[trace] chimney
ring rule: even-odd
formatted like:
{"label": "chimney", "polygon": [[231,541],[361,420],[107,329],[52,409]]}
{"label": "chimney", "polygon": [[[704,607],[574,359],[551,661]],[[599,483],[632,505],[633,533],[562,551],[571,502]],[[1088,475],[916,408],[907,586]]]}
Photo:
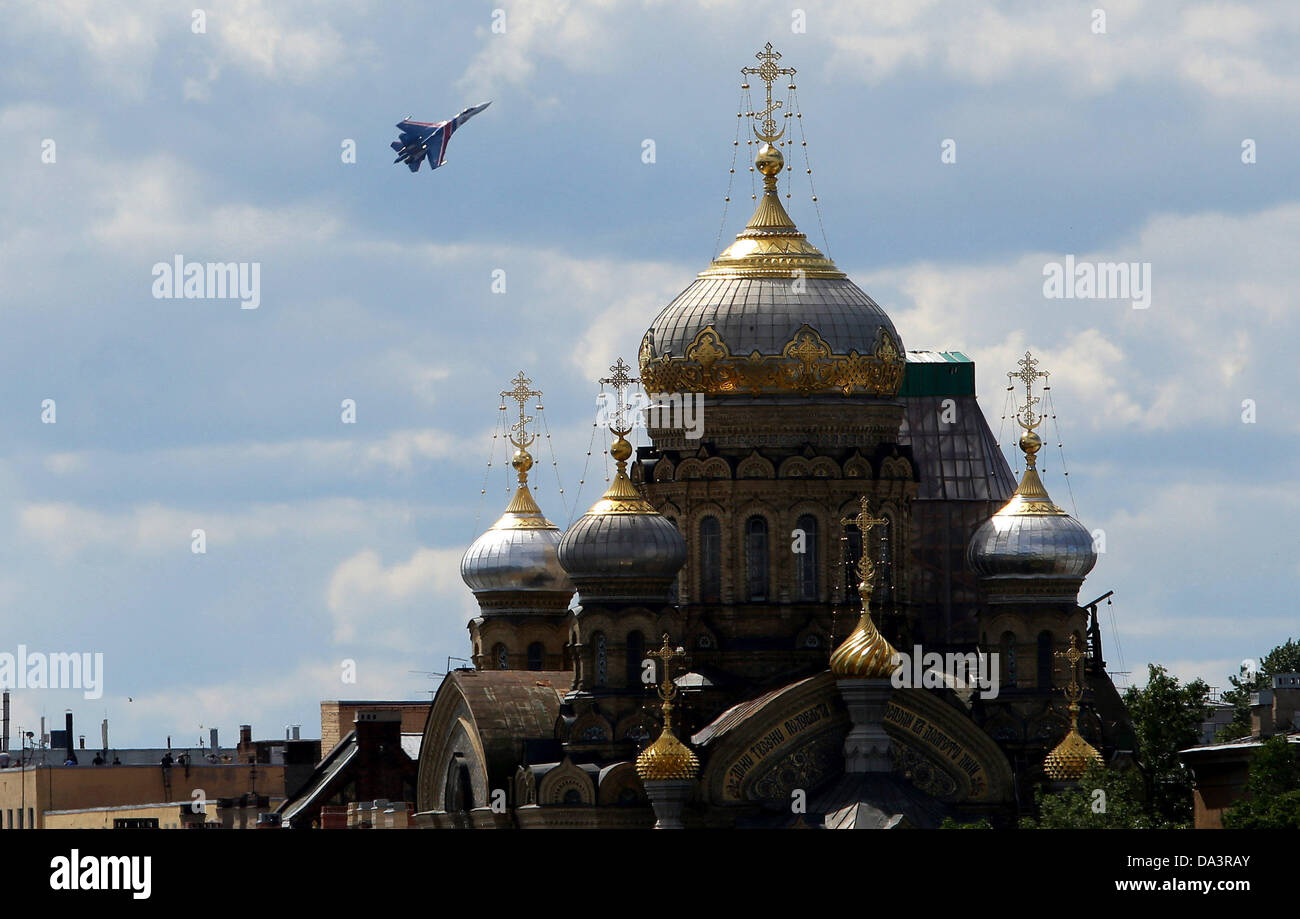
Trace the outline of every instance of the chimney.
{"label": "chimney", "polygon": [[251,725],[244,724],[239,726],[240,736],[239,743],[241,747],[247,745],[251,744],[252,740],[251,729]]}
{"label": "chimney", "polygon": [[103,718],[101,725],[101,735],[102,751],[106,757],[108,750],[108,718]]}
{"label": "chimney", "polygon": [[210,729],[210,752],[214,754],[218,753],[218,729],[214,727]]}
{"label": "chimney", "polygon": [[300,725],[294,725],[292,729],[292,740],[300,740]]}
{"label": "chimney", "polygon": [[10,695],[8,690],[3,691],[2,714],[2,727],[0,727],[0,752],[9,752],[10,704]]}
{"label": "chimney", "polygon": [[1297,711],[1300,711],[1300,673],[1296,672],[1274,674],[1272,679],[1273,695],[1273,720],[1276,730],[1283,733],[1297,728]]}
{"label": "chimney", "polygon": [[83,750],[85,749],[85,735],[79,735],[79,748]]}
{"label": "chimney", "polygon": [[70,709],[65,712],[65,723],[66,751],[70,760],[74,755],[73,736],[73,715]]}

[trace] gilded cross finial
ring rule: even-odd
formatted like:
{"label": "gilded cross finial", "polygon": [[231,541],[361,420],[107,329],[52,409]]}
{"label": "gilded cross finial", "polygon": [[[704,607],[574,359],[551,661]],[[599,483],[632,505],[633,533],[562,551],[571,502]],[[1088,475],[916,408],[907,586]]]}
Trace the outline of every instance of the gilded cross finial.
{"label": "gilded cross finial", "polygon": [[511,381],[514,385],[512,389],[501,392],[502,410],[506,408],[504,400],[508,397],[518,401],[519,418],[511,427],[510,442],[522,451],[536,439],[536,435],[528,432],[528,426],[534,419],[526,414],[526,402],[531,398],[535,397],[540,400],[543,392],[530,389],[532,382],[521,369],[516,378]]}
{"label": "gilded cross finial", "polygon": [[755,74],[766,83],[766,104],[763,111],[749,113],[755,120],[762,119],[753,129],[756,137],[760,140],[770,144],[780,139],[786,131],[784,127],[777,131],[778,124],[774,116],[775,112],[782,107],[783,103],[772,98],[772,87],[779,75],[795,76],[795,68],[781,68],[776,65],[783,55],[773,49],[772,44],[768,41],[763,50],[754,55],[762,63],[757,67],[745,67],[740,70],[744,75]]}
{"label": "gilded cross finial", "polygon": [[1070,682],[1064,691],[1068,700],[1071,704],[1072,710],[1077,710],[1077,704],[1082,697],[1082,689],[1078,677],[1079,663],[1085,658],[1085,653],[1079,647],[1078,636],[1072,633],[1070,637],[1070,646],[1067,650],[1054,652],[1055,656],[1067,659],[1070,665]]}
{"label": "gilded cross finial", "polygon": [[620,356],[615,364],[610,366],[611,376],[597,381],[603,386],[608,383],[614,390],[616,405],[614,419],[611,425],[611,431],[621,438],[631,431],[631,426],[625,426],[625,415],[627,411],[626,392],[632,384],[641,382],[638,378],[633,377],[628,373],[632,368]]}
{"label": "gilded cross finial", "polygon": [[1039,362],[1027,350],[1024,357],[1018,361],[1019,371],[1008,373],[1009,383],[1014,387],[1014,380],[1022,381],[1025,389],[1025,403],[1017,408],[1016,419],[1025,430],[1031,432],[1042,422],[1043,416],[1035,411],[1035,406],[1041,401],[1033,395],[1033,384],[1036,379],[1041,378],[1046,382],[1049,372],[1037,370]]}
{"label": "gilded cross finial", "polygon": [[862,551],[859,563],[859,593],[864,599],[869,596],[875,573],[875,567],[869,556],[868,545],[868,534],[871,528],[888,524],[888,518],[872,516],[869,499],[864,495],[860,499],[860,511],[856,516],[840,518],[841,527],[856,526],[861,534],[862,544]]}
{"label": "gilded cross finial", "polygon": [[673,647],[668,633],[663,633],[663,646],[659,650],[649,652],[647,656],[655,658],[661,661],[662,676],[658,691],[661,698],[666,702],[672,699],[677,693],[677,688],[672,679],[672,663],[677,660],[685,661],[686,653],[682,647]]}

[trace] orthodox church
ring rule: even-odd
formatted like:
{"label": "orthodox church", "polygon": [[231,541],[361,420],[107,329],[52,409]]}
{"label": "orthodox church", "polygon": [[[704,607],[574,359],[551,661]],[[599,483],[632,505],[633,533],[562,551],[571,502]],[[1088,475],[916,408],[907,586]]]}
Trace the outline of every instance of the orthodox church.
{"label": "orthodox church", "polygon": [[[473,667],[448,673],[434,697],[419,755],[416,825],[430,828],[633,827],[923,828],[982,818],[1002,827],[1032,809],[1035,786],[1075,782],[1089,763],[1131,756],[1131,726],[1103,661],[1096,601],[1080,605],[1080,587],[1098,559],[1088,530],[1051,500],[1038,473],[1037,363],[1028,353],[1020,365],[1023,474],[1017,483],[976,400],[973,362],[958,352],[908,351],[888,315],[797,228],[779,197],[778,176],[786,167],[771,94],[780,56],[767,45],[752,73],[767,83],[767,109],[753,114],[763,186],[754,213],[735,240],[647,325],[635,369],[619,361],[610,380],[618,396],[610,454],[617,468],[604,495],[564,532],[547,518],[529,490],[528,378],[515,379],[521,417],[511,436],[518,487],[501,517],[465,552],[460,570],[480,609],[468,625]],[[647,412],[648,446],[633,449],[623,393],[636,379],[649,394],[701,394],[703,429],[689,431],[670,414]],[[983,681],[955,662],[992,662]]]}

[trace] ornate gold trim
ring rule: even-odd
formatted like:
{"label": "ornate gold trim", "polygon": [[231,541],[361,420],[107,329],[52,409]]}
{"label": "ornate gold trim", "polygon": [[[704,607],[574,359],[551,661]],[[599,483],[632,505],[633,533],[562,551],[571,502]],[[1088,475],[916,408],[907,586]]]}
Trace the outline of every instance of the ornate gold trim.
{"label": "ornate gold trim", "polygon": [[647,391],[660,392],[741,393],[811,393],[837,391],[846,395],[857,393],[895,396],[902,383],[905,363],[897,343],[886,329],[879,329],[873,354],[863,355],[855,350],[838,355],[819,332],[804,322],[777,355],[766,355],[756,351],[747,356],[736,356],[712,324],[699,331],[682,357],[657,356],[650,331],[643,339],[639,355],[642,377]]}

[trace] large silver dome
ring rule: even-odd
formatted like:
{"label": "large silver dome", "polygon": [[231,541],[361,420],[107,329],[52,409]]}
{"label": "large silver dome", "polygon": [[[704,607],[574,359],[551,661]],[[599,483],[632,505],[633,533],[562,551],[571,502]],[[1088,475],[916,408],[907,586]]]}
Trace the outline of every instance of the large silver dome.
{"label": "large silver dome", "polygon": [[642,380],[648,392],[846,394],[863,394],[894,398],[902,382],[905,356],[902,341],[887,314],[800,233],[780,202],[775,177],[782,163],[779,151],[765,146],[756,163],[765,176],[765,192],[747,226],[724,252],[658,315],[643,339],[639,355]]}

